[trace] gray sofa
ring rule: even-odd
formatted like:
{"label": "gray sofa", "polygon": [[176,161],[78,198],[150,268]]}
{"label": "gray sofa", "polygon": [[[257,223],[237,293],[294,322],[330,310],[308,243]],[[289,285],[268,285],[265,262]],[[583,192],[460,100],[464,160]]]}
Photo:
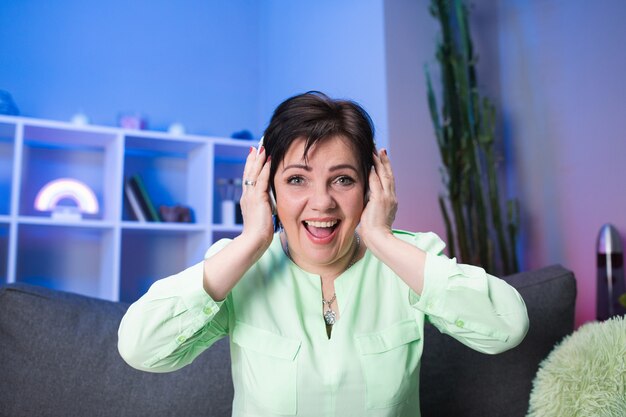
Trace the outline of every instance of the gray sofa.
{"label": "gray sofa", "polygon": [[[133,416],[182,416],[230,416],[232,393],[228,341],[223,339],[202,355],[191,365],[175,373],[153,374],[137,371],[124,364],[116,349],[118,324],[128,305],[120,304],[23,284],[13,284],[0,287],[0,416],[55,416],[62,417]],[[525,415],[532,381],[540,363],[556,343],[573,330],[576,287],[573,274],[559,265],[511,276],[505,279],[518,289],[526,302],[530,318],[530,330],[524,342],[515,349],[496,356],[484,355],[471,350],[431,327],[426,329],[424,354],[421,373],[422,415],[426,417],[465,416],[496,417]]]}

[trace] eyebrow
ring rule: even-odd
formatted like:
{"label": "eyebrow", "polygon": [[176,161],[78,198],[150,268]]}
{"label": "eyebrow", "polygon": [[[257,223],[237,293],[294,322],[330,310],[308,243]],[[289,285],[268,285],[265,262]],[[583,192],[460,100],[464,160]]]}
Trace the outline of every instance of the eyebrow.
{"label": "eyebrow", "polygon": [[[353,166],[349,164],[340,164],[330,167],[328,170],[332,172],[343,169],[350,169],[358,173],[358,170]],[[287,166],[283,169],[283,173],[289,169],[302,169],[309,172],[313,169],[309,166],[304,164],[292,164]]]}

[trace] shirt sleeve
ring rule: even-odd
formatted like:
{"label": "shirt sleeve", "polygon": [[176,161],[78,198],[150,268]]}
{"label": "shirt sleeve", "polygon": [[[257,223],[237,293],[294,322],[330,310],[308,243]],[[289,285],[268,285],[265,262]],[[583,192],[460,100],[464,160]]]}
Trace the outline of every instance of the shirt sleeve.
{"label": "shirt sleeve", "polygon": [[427,252],[422,295],[410,292],[410,302],[413,307],[423,312],[428,320],[442,332],[448,334],[474,350],[490,354],[500,353],[516,346],[522,341],[528,330],[529,322],[525,304],[518,291],[503,280],[489,274],[479,267],[457,263],[455,259],[449,259],[442,252],[446,245],[434,232],[401,237]]}
{"label": "shirt sleeve", "polygon": [[[214,301],[203,288],[203,261],[179,273],[157,281],[151,286],[147,293],[129,307],[120,324],[118,332],[118,349],[121,356],[128,364],[136,369],[153,372],[170,372],[181,368],[190,363],[205,350],[228,333],[228,298],[223,301]],[[222,239],[211,246],[205,255],[205,259],[216,253],[229,243],[230,239]]]}

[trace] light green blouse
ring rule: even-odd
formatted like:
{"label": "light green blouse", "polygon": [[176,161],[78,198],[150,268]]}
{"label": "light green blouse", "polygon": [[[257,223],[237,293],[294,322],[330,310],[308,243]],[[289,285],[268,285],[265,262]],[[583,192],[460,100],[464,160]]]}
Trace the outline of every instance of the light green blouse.
{"label": "light green blouse", "polygon": [[[419,416],[419,373],[424,322],[428,320],[443,332],[478,351],[493,354],[512,348],[521,342],[528,328],[528,318],[524,303],[517,291],[503,281],[487,274],[480,268],[459,264],[441,254],[445,245],[435,234],[394,231],[395,235],[427,252],[424,288],[421,296],[412,291],[394,272],[369,252],[334,281],[340,316],[328,339],[322,312],[320,277],[302,270],[284,254],[278,233],[264,255],[242,278],[223,302],[214,302],[203,289],[203,263],[199,263],[176,275],[157,281],[146,294],[129,308],[120,325],[118,347],[123,358],[134,368],[154,372],[170,372],[187,365],[217,340],[228,335],[230,339],[234,390],[233,417],[291,415],[317,417],[334,416]],[[227,245],[230,240],[220,240],[207,251],[207,258]]]}

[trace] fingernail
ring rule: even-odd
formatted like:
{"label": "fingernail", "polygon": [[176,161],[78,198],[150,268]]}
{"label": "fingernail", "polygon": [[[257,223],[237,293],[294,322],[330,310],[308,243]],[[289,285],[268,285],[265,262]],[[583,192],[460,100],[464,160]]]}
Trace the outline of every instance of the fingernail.
{"label": "fingernail", "polygon": [[259,153],[263,153],[265,150],[264,146],[262,145],[260,149]]}
{"label": "fingernail", "polygon": [[383,154],[386,156],[387,156],[387,151],[388,150],[384,149],[380,152]]}
{"label": "fingernail", "polygon": [[254,147],[252,146],[250,146],[250,149],[249,154],[250,154],[254,151]]}
{"label": "fingernail", "polygon": [[267,161],[269,164],[271,161],[271,156],[272,155],[268,156]]}

